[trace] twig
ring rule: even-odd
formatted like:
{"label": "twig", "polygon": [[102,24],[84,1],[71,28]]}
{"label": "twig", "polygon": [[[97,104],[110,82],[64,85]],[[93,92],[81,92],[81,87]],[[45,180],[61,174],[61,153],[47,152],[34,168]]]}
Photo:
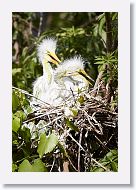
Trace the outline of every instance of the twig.
{"label": "twig", "polygon": [[[94,117],[87,114],[87,112],[85,110],[82,110],[85,114],[89,123],[95,131],[95,132],[97,132],[98,134],[103,134],[101,127],[99,126],[99,123],[95,120]],[[95,122],[97,122],[98,127],[99,127],[100,131],[97,130],[93,123],[91,122],[91,120],[94,120]],[[90,120],[90,119],[92,119]]]}
{"label": "twig", "polygon": [[43,127],[38,129],[39,130],[43,129],[51,124],[56,121],[60,119],[62,116],[61,116],[59,117],[58,117],[53,120]]}
{"label": "twig", "polygon": [[41,31],[43,20],[43,13],[41,11],[40,16],[40,20],[39,25],[38,32],[37,36],[39,37],[41,33]]}
{"label": "twig", "polygon": [[68,155],[67,157],[70,163],[74,169],[74,170],[78,172],[78,171],[74,165],[73,164]]}
{"label": "twig", "polygon": [[[71,138],[82,150],[86,153],[85,149],[82,147],[80,143],[78,143],[67,131],[67,134],[70,138],[71,136]],[[90,154],[87,155],[93,160],[91,161],[93,161],[98,165],[104,169],[106,171],[108,171],[108,169],[94,159],[92,158]],[[60,127],[64,130],[61,126]]]}
{"label": "twig", "polygon": [[106,171],[110,171],[109,170],[97,161],[95,159],[91,158],[92,160],[93,161],[102,168]]}
{"label": "twig", "polygon": [[[43,114],[39,113],[41,114],[37,116],[27,120],[22,123],[24,124],[34,120],[42,117],[47,115],[48,117],[49,113],[45,113]],[[48,124],[50,124],[54,121],[52,121]],[[58,117],[61,118],[61,117],[62,116]],[[52,112],[51,114],[53,114]],[[58,118],[57,117],[57,119],[58,119]],[[56,119],[55,118],[55,120],[56,120]]]}
{"label": "twig", "polygon": [[42,102],[43,103],[48,105],[49,106],[51,105],[47,103],[38,98],[33,95],[22,89],[20,89],[16,87],[12,86],[12,88],[21,92],[22,93],[34,98]]}
{"label": "twig", "polygon": [[23,122],[22,124],[24,124],[34,120],[42,117],[46,115],[46,113],[43,114],[35,117],[34,117]]}
{"label": "twig", "polygon": [[54,158],[50,171],[51,172],[54,166],[55,162],[55,158]]}
{"label": "twig", "polygon": [[[79,146],[78,153],[78,172],[80,172],[80,148]],[[79,144],[81,144],[82,138],[82,132],[83,128],[82,127],[80,134],[79,140]]]}
{"label": "twig", "polygon": [[102,146],[103,148],[107,150],[107,149],[110,150],[107,146],[106,148],[106,144],[105,146],[104,144],[95,134],[94,136]]}
{"label": "twig", "polygon": [[34,156],[27,156],[19,160],[18,160],[15,162],[16,164],[23,161],[24,160],[28,158],[38,158],[40,156],[36,155],[32,155]]}

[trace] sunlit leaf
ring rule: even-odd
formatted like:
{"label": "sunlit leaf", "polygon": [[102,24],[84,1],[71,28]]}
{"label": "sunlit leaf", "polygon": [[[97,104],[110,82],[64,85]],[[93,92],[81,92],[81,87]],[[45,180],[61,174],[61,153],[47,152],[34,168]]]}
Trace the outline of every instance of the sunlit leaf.
{"label": "sunlit leaf", "polygon": [[19,166],[18,172],[32,172],[33,171],[33,167],[32,166],[29,162],[29,161],[25,159]]}
{"label": "sunlit leaf", "polygon": [[17,109],[19,105],[19,99],[14,90],[12,93],[12,109],[14,113]]}
{"label": "sunlit leaf", "polygon": [[17,111],[14,115],[19,118],[20,118],[20,120],[21,122],[25,120],[26,118],[26,114],[22,111]]}
{"label": "sunlit leaf", "polygon": [[37,151],[39,153],[39,157],[42,158],[43,154],[44,156],[46,145],[46,135],[45,134],[41,134],[40,139],[40,140]]}
{"label": "sunlit leaf", "polygon": [[47,170],[44,163],[40,160],[42,159],[35,159],[33,165],[32,163],[32,168],[33,172],[47,172]]}
{"label": "sunlit leaf", "polygon": [[43,155],[48,153],[52,151],[56,146],[58,142],[58,139],[56,135],[54,134],[52,134],[48,137],[47,138],[45,134],[41,134],[40,138],[40,142],[39,143],[37,152],[39,153],[39,157],[42,158]]}
{"label": "sunlit leaf", "polygon": [[12,164],[12,172],[15,172],[17,169],[18,168],[16,164]]}
{"label": "sunlit leaf", "polygon": [[75,115],[75,118],[78,114],[78,109],[76,109],[73,108],[69,110],[72,111],[74,117]]}
{"label": "sunlit leaf", "polygon": [[17,132],[19,130],[20,126],[20,118],[17,117],[13,115],[12,118],[12,131]]}
{"label": "sunlit leaf", "polygon": [[21,72],[22,69],[20,68],[13,68],[12,71],[12,76],[16,75],[16,74]]}
{"label": "sunlit leaf", "polygon": [[52,134],[47,138],[46,143],[45,150],[45,154],[50,152],[55,148],[58,143],[58,139],[56,135],[54,134]]}
{"label": "sunlit leaf", "polygon": [[98,167],[94,169],[93,172],[104,172],[104,169],[100,167]]}
{"label": "sunlit leaf", "polygon": [[79,132],[79,130],[77,126],[71,121],[67,118],[65,118],[65,122],[68,127],[75,131]]}
{"label": "sunlit leaf", "polygon": [[84,101],[85,101],[83,96],[80,96],[78,99],[78,100],[80,104],[84,103]]}
{"label": "sunlit leaf", "polygon": [[111,163],[112,170],[116,172],[118,171],[118,163],[113,161]]}

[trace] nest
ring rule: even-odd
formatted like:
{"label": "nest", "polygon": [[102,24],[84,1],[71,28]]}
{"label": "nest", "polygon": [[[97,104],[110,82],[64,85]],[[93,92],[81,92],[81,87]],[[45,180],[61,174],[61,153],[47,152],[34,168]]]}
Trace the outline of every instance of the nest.
{"label": "nest", "polygon": [[[31,131],[34,135],[38,130],[39,134],[44,131],[47,135],[54,131],[58,138],[59,144],[56,148],[52,154],[47,155],[43,157],[44,162],[49,163],[49,171],[90,171],[90,166],[93,166],[94,164],[98,165],[107,171],[107,169],[98,162],[99,159],[104,157],[111,149],[117,149],[118,145],[118,120],[117,109],[111,110],[111,105],[102,98],[94,97],[91,92],[82,96],[83,100],[77,110],[73,112],[73,116],[65,117],[65,111],[63,106],[56,106],[58,107],[49,106],[45,107],[43,106],[32,114],[31,113],[24,123],[29,123],[34,122],[35,129],[34,127]],[[41,127],[35,127],[42,123]],[[63,151],[59,150],[63,149]]]}

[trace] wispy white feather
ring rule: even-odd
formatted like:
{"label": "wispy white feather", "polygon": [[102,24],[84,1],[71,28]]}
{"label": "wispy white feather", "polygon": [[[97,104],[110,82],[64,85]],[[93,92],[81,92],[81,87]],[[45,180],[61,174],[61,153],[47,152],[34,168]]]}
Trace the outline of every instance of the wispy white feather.
{"label": "wispy white feather", "polygon": [[85,62],[83,58],[80,56],[75,56],[72,58],[68,59],[61,63],[55,71],[55,74],[58,75],[60,73],[71,72],[73,73],[77,71],[85,69],[84,68],[84,62]]}
{"label": "wispy white feather", "polygon": [[47,51],[54,52],[55,53],[57,41],[55,38],[45,38],[39,45],[37,49],[37,53],[40,63],[42,63],[44,59],[45,55],[45,54]]}

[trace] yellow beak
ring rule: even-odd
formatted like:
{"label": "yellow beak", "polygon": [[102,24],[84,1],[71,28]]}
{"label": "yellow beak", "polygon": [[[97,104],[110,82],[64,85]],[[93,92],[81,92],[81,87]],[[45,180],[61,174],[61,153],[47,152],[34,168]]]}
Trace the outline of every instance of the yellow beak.
{"label": "yellow beak", "polygon": [[95,81],[84,71],[86,70],[81,70],[77,72],[81,75],[92,85],[92,83],[90,83]]}
{"label": "yellow beak", "polygon": [[50,62],[56,64],[57,65],[61,62],[57,56],[54,52],[49,52],[49,54],[48,54],[50,58]]}
{"label": "yellow beak", "polygon": [[85,71],[86,70],[79,70],[81,71],[76,71],[73,73],[74,72],[69,72],[62,76],[74,76],[81,75],[83,77],[92,85],[91,81],[92,83],[92,81],[95,82]]}

